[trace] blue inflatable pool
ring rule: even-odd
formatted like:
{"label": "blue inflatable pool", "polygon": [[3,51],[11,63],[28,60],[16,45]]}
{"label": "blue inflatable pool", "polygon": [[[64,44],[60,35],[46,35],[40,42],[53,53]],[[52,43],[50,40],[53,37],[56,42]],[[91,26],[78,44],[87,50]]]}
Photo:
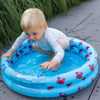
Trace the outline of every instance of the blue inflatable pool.
{"label": "blue inflatable pool", "polygon": [[61,66],[58,70],[54,72],[49,70],[48,72],[47,70],[43,71],[42,68],[38,65],[40,64],[47,60],[49,57],[49,56],[41,54],[38,53],[33,50],[32,46],[32,42],[29,40],[24,41],[21,45],[15,52],[11,60],[7,60],[10,59],[7,57],[2,59],[1,62],[1,75],[4,82],[9,88],[21,94],[33,97],[46,98],[53,97],[57,97],[71,94],[79,91],[83,89],[92,83],[92,81],[96,78],[98,71],[98,57],[97,53],[93,47],[89,44],[81,40],[75,38],[69,37],[70,43],[69,47],[65,50],[65,55],[63,60],[63,64]]}

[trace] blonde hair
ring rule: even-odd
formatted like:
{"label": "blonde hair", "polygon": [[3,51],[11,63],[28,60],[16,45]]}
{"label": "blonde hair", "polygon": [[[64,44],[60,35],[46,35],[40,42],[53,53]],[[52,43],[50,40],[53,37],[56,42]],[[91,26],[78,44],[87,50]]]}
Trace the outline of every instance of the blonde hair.
{"label": "blonde hair", "polygon": [[26,10],[25,10],[21,17],[21,26],[23,30],[26,30],[33,27],[38,27],[38,28],[42,27],[46,24],[46,20],[44,15],[42,11],[36,8],[30,8]]}

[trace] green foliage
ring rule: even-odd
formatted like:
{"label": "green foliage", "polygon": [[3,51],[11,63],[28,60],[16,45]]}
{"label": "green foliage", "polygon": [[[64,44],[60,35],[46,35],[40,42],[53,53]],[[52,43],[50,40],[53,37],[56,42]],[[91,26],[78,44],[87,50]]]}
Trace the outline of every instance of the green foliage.
{"label": "green foliage", "polygon": [[60,13],[65,12],[69,9],[68,8],[72,7],[73,6],[79,5],[81,1],[88,1],[86,0],[0,0],[0,48],[1,46],[6,44],[6,45],[10,43],[11,40],[15,40],[17,36],[18,37],[21,34],[22,30],[20,27],[20,18],[22,14],[25,10],[29,8],[33,8],[35,7],[41,9],[44,13],[44,14],[46,17],[46,19],[52,18],[54,16]]}

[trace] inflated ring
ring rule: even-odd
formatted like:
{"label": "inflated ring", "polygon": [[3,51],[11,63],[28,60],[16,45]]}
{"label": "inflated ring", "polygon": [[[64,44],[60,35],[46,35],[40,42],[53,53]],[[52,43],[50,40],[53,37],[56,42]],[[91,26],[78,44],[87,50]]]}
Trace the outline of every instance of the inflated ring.
{"label": "inflated ring", "polygon": [[12,67],[15,61],[26,54],[27,54],[34,51],[32,47],[32,42],[29,40],[24,41],[21,45],[13,55],[12,59],[9,62],[8,58],[9,59],[8,57],[2,59],[1,62],[1,75],[4,82],[8,87],[16,92],[20,93],[21,94],[33,97],[45,98],[52,97],[57,97],[71,94],[79,91],[83,89],[92,83],[92,81],[96,78],[98,71],[98,57],[97,53],[93,47],[89,44],[81,40],[75,38],[69,37],[68,37],[70,41],[70,45],[69,46],[66,50],[67,50],[76,54],[79,55],[86,60],[85,64],[76,69],[72,71],[68,72],[53,76],[38,76],[24,75],[15,71]]}

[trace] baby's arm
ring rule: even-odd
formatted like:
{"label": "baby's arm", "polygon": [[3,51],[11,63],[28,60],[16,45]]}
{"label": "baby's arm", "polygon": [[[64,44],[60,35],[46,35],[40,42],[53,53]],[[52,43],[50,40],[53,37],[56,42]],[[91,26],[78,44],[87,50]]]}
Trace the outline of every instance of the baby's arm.
{"label": "baby's arm", "polygon": [[[46,70],[46,67],[48,71],[50,69],[53,68],[54,66],[56,66],[56,65],[59,66],[59,64],[61,63],[62,60],[64,55],[64,50],[62,49],[62,52],[59,51],[59,52],[56,53],[55,56],[53,57],[53,59],[51,59],[51,61],[47,61],[39,65],[42,67],[43,70]],[[61,47],[62,48],[62,47]],[[48,67],[48,68],[47,67]]]}
{"label": "baby's arm", "polygon": [[6,53],[1,56],[1,60],[2,59],[5,57],[9,57],[9,61],[10,60],[12,56],[15,51],[26,38],[27,40],[26,34],[23,32],[16,40],[12,46],[12,47],[9,52]]}
{"label": "baby's arm", "polygon": [[39,65],[42,66],[43,70],[45,70],[48,66],[48,69],[46,70],[48,70],[57,65],[58,63],[59,65],[62,60],[64,56],[64,50],[60,44],[55,40],[53,36],[49,35],[47,38],[47,43],[51,46],[55,53],[55,56],[50,60],[52,61],[43,62],[45,63]]}
{"label": "baby's arm", "polygon": [[54,37],[50,35],[48,39],[48,43],[52,48],[55,53],[55,55],[51,61],[52,63],[52,60],[56,60],[58,63],[56,64],[60,64],[60,63],[62,60],[64,56],[64,50],[60,44],[59,45],[58,41],[56,41]]}

